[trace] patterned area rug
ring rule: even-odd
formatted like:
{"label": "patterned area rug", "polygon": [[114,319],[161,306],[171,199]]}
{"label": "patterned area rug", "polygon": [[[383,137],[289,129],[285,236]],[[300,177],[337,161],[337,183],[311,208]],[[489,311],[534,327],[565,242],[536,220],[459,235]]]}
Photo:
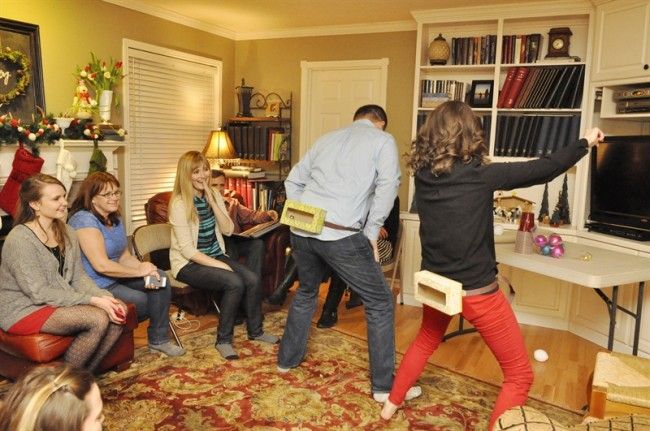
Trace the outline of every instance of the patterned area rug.
{"label": "patterned area rug", "polygon": [[[277,346],[247,341],[244,326],[237,326],[235,333],[235,347],[241,359],[236,361],[224,361],[214,348],[215,329],[204,330],[184,336],[183,341],[188,353],[180,358],[167,358],[143,348],[137,350],[134,364],[126,372],[105,374],[99,381],[105,406],[106,430],[374,430],[383,429],[406,430],[485,430],[497,390],[494,386],[431,365],[427,366],[420,380],[424,395],[412,401],[388,423],[379,419],[380,405],[370,397],[366,342],[333,330],[312,329],[307,359],[301,366],[285,374],[278,373],[276,367]],[[532,399],[528,404],[562,424],[579,423],[580,415]],[[266,314],[265,329],[272,333],[281,334],[286,318],[285,311]]]}

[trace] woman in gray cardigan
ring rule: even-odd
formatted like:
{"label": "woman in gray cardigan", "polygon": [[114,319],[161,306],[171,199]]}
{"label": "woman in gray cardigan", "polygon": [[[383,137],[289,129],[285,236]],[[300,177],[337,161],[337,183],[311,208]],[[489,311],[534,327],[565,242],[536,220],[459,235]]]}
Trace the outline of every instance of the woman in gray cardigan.
{"label": "woman in gray cardigan", "polygon": [[65,224],[67,212],[66,190],[62,183],[55,178],[44,174],[34,174],[21,184],[19,195],[19,205],[14,226],[5,240],[0,267],[0,327],[11,334],[24,335],[42,332],[58,335],[71,335],[75,337],[64,356],[65,362],[93,372],[120,336],[126,316],[126,306],[108,292],[97,287],[84,272],[81,262],[79,245],[73,230]]}

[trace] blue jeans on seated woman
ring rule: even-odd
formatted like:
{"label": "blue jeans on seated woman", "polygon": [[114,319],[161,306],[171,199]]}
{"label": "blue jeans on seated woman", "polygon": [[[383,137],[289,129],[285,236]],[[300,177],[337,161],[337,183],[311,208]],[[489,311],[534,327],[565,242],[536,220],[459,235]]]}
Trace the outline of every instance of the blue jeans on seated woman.
{"label": "blue jeans on seated woman", "polygon": [[177,279],[195,288],[216,292],[223,291],[220,307],[220,314],[216,344],[232,344],[234,323],[239,304],[243,297],[247,317],[246,322],[247,326],[248,338],[253,339],[263,334],[261,305],[262,299],[261,283],[259,276],[245,265],[224,255],[222,255],[216,259],[229,265],[233,271],[203,265],[191,262],[181,268],[177,275]]}
{"label": "blue jeans on seated woman", "polygon": [[[125,302],[133,303],[136,307],[139,322],[149,318],[150,322],[148,329],[148,343],[156,345],[166,343],[169,339],[168,331],[169,319],[169,309],[171,298],[171,290],[169,283],[164,287],[157,289],[145,289],[144,278],[130,278],[126,279],[121,279],[117,282],[106,287],[115,297]],[[161,276],[165,276],[165,272],[159,269],[158,272]]]}

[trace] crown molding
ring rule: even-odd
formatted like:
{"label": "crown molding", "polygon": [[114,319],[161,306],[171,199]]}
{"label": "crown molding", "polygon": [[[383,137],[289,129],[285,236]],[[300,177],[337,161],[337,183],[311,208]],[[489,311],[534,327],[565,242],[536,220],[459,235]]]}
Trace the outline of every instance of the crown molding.
{"label": "crown molding", "polygon": [[231,39],[236,39],[236,33],[225,28],[208,24],[202,21],[191,18],[163,8],[154,7],[135,0],[102,0],[102,1],[146,14],[200,30],[223,37]]}
{"label": "crown molding", "polygon": [[336,35],[414,31],[416,30],[416,23],[412,20],[364,24],[359,24],[324,26],[305,27],[277,30],[238,33],[218,26],[211,25],[201,21],[161,8],[148,5],[136,0],[102,0],[102,1],[177,23],[223,37],[237,41],[261,39],[271,39],[301,37],[326,36]]}
{"label": "crown molding", "polygon": [[556,1],[546,1],[526,2],[524,7],[521,3],[464,7],[441,9],[419,10],[410,12],[415,20],[420,23],[481,21],[514,18],[524,16],[528,17],[557,15],[562,16],[574,14],[587,14],[594,11],[593,4],[588,0],[560,0]]}
{"label": "crown molding", "polygon": [[402,21],[386,22],[366,24],[357,24],[324,26],[306,27],[258,32],[238,33],[235,40],[271,39],[301,37],[326,36],[353,34],[382,33],[408,31],[416,31],[416,22],[410,21]]}

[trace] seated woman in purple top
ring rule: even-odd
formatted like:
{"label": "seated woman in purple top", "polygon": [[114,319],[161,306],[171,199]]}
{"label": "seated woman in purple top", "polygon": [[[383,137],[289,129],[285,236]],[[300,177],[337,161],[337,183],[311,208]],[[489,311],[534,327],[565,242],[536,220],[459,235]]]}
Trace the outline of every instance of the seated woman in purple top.
{"label": "seated woman in purple top", "polygon": [[169,285],[158,288],[152,284],[145,285],[144,277],[151,276],[158,280],[165,273],[149,262],[141,262],[131,254],[127,246],[127,237],[119,210],[119,201],[121,194],[119,181],[112,175],[104,172],[96,172],[87,177],[82,183],[78,194],[72,205],[70,218],[67,223],[75,229],[82,251],[82,262],[85,270],[93,281],[101,288],[106,289],[119,299],[135,304],[139,320],[150,318],[148,333],[149,348],[163,353],[169,356],[182,356],[186,351],[170,341],[168,332],[171,291]]}

